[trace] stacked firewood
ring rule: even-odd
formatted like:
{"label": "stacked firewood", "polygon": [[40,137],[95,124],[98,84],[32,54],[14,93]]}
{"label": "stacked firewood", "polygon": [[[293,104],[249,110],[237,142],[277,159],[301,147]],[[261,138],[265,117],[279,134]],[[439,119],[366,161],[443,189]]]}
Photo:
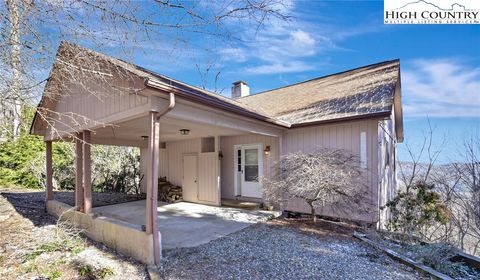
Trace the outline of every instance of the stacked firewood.
{"label": "stacked firewood", "polygon": [[181,201],[183,198],[182,192],[182,188],[179,186],[175,186],[170,183],[163,178],[160,178],[158,184],[158,201],[169,202],[169,203],[174,202]]}

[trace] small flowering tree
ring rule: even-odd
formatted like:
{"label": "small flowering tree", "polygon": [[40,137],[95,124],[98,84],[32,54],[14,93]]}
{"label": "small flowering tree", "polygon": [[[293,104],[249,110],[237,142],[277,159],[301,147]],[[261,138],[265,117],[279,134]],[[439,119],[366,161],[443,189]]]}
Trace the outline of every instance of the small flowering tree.
{"label": "small flowering tree", "polygon": [[358,157],[343,150],[321,149],[313,153],[307,153],[301,152],[293,153],[283,156],[276,164],[274,168],[275,172],[269,177],[262,178],[265,199],[270,203],[281,204],[292,198],[299,198],[303,200],[310,206],[312,218],[315,223],[316,219],[316,208],[323,207],[327,205],[335,209],[362,209],[365,204],[368,200],[364,198],[365,189],[362,185],[362,171]]}

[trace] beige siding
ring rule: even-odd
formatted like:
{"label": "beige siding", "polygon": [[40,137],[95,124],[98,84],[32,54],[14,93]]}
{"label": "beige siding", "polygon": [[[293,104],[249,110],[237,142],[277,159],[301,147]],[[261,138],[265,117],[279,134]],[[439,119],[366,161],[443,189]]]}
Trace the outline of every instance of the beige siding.
{"label": "beige siding", "polygon": [[141,191],[142,193],[146,193],[147,187],[147,174],[148,154],[148,148],[143,147],[141,148],[140,149],[140,170],[142,179],[141,182]]}
{"label": "beige siding", "polygon": [[[141,177],[143,176],[141,183],[141,192],[146,193],[146,182],[147,170],[148,149],[147,147],[141,147],[140,150],[140,167]],[[167,177],[168,173],[168,160],[167,153],[166,149],[160,149],[159,158],[159,171],[158,176],[161,177]]]}
{"label": "beige siding", "polygon": [[[334,212],[328,206],[318,210],[321,215],[332,216],[347,216],[354,219],[365,220],[371,222],[376,221],[378,216],[378,151],[378,135],[377,130],[378,124],[378,120],[364,120],[366,121],[344,122],[346,123],[314,126],[289,130],[285,133],[282,145],[282,154],[294,153],[298,151],[311,152],[319,148],[325,148],[344,149],[360,156],[360,133],[365,130],[367,138],[367,170],[366,175],[368,178],[369,198],[372,211],[366,214],[355,213],[354,209]],[[300,200],[290,200],[286,209],[292,211],[308,213],[310,212],[308,205],[304,202]],[[349,214],[340,214],[340,212],[345,213]]]}
{"label": "beige siding", "polygon": [[159,158],[159,177],[167,177],[168,175],[168,169],[169,165],[168,161],[167,150],[165,149],[160,149]]}
{"label": "beige siding", "polygon": [[[396,141],[394,118],[393,111],[390,119],[380,121],[379,124],[378,135],[379,151],[378,155],[379,157],[378,161],[379,171],[379,190],[378,203],[380,207],[385,205],[389,200],[394,198],[396,190]],[[380,219],[379,228],[385,228],[389,218],[390,212],[386,208],[380,211]]]}
{"label": "beige siding", "polygon": [[91,83],[88,88],[86,86],[72,85],[67,86],[64,93],[55,104],[53,109],[59,115],[50,115],[56,120],[53,124],[55,130],[61,134],[79,129],[91,128],[101,126],[104,124],[110,124],[112,120],[117,120],[128,117],[130,115],[136,115],[148,106],[148,97],[133,93],[121,90],[119,88],[129,89],[128,82],[122,81],[115,81],[114,84],[101,87]]}
{"label": "beige siding", "polygon": [[218,160],[218,156],[216,152],[209,153],[202,153],[199,155],[198,166],[198,199],[203,202],[207,202],[215,204],[219,200],[218,179],[217,168]]}
{"label": "beige siding", "polygon": [[168,161],[168,171],[167,180],[176,185],[182,186],[183,172],[183,154],[200,153],[200,139],[193,139],[191,140],[168,142],[167,141],[166,146]]}
{"label": "beige siding", "polygon": [[263,162],[263,167],[264,176],[269,176],[272,165],[279,159],[279,139],[276,137],[272,137],[254,134],[244,134],[246,135],[230,136],[225,136],[220,138],[220,149],[223,155],[221,162],[221,194],[222,198],[232,198],[235,196],[234,189],[234,145],[247,144],[255,144],[259,143],[263,144],[263,147],[270,146],[271,150],[270,155],[264,155]]}
{"label": "beige siding", "polygon": [[[218,152],[200,153],[201,138],[182,141],[167,142],[165,150],[160,148],[159,177],[167,177],[168,181],[175,185],[182,186],[184,170],[183,157],[186,154],[195,154],[198,158],[198,166],[197,170],[198,184],[198,200],[194,202],[199,202],[216,205],[220,205],[219,183]],[[140,166],[142,174],[145,176],[147,167],[146,167],[148,155],[148,148],[141,148],[141,159]],[[142,191],[145,192],[146,188],[146,184],[142,182]]]}

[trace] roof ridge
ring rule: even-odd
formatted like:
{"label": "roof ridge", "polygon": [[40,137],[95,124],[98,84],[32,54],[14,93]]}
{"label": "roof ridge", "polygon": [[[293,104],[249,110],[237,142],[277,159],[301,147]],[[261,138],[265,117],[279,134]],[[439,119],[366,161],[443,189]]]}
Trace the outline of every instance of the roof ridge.
{"label": "roof ridge", "polygon": [[[171,86],[176,86],[180,85],[205,95],[210,98],[214,98],[222,102],[229,103],[242,109],[258,115],[276,120],[283,123],[288,124],[286,121],[281,121],[257,108],[253,108],[239,101],[205,89],[195,86],[174,78],[158,73],[154,71],[116,57],[99,52],[89,48],[84,47],[78,44],[63,40],[60,44],[59,49],[65,45],[69,45],[75,48],[79,48],[92,54],[108,61],[142,78],[151,79],[153,78],[167,81],[160,81]],[[125,67],[127,66],[131,68],[131,69]]]}
{"label": "roof ridge", "polygon": [[360,70],[366,68],[377,66],[385,65],[393,63],[399,63],[400,59],[398,58],[396,59],[388,60],[371,64],[354,68],[339,72],[322,76],[295,83],[275,88],[263,91],[253,94],[237,98],[238,100],[245,99],[250,98],[248,97],[253,97],[260,94],[267,93],[277,90],[286,88],[299,85],[301,84],[310,82],[327,78],[332,77],[337,75],[341,75],[346,73]]}
{"label": "roof ridge", "polygon": [[[144,67],[117,57],[99,52],[95,50],[85,47],[82,46],[76,43],[68,42],[70,41],[63,40],[59,45],[66,44],[72,45],[76,47],[81,48],[94,54],[112,60],[116,60],[119,62],[124,63],[133,67],[140,71],[146,72],[149,74],[171,80],[178,83],[186,85],[195,89],[215,95],[220,95],[216,93],[182,81],[171,77],[146,68]],[[234,101],[236,100],[231,99]]]}

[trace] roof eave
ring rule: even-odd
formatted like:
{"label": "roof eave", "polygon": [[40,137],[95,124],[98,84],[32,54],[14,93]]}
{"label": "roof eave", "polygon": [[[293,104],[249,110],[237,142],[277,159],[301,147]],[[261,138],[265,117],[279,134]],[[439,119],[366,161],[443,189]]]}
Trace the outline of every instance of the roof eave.
{"label": "roof eave", "polygon": [[371,113],[367,114],[350,116],[338,118],[322,120],[309,122],[299,123],[295,123],[291,125],[291,128],[298,128],[311,126],[327,124],[342,122],[358,120],[361,120],[375,118],[373,119],[385,118],[389,117],[391,115],[391,111],[383,111],[381,112]]}
{"label": "roof eave", "polygon": [[239,106],[220,100],[221,99],[210,98],[207,96],[185,89],[180,89],[173,86],[153,81],[148,79],[145,84],[147,86],[154,89],[159,90],[163,92],[172,92],[181,97],[188,100],[204,105],[219,109],[240,115],[262,121],[284,128],[289,128],[292,124],[266,116],[247,110]]}

